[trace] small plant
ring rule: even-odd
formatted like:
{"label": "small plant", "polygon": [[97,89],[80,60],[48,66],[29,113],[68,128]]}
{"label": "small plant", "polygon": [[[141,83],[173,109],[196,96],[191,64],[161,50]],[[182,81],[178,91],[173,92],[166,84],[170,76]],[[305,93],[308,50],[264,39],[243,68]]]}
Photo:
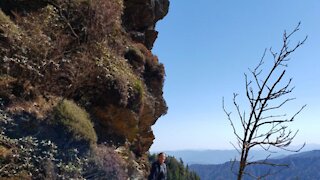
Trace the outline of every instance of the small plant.
{"label": "small plant", "polygon": [[87,179],[104,179],[117,180],[128,179],[128,177],[125,169],[126,169],[124,160],[121,158],[115,150],[115,148],[104,145],[98,145],[93,151],[88,168],[87,172],[84,177]]}
{"label": "small plant", "polygon": [[102,38],[113,35],[116,29],[121,29],[121,17],[123,9],[123,2],[120,0],[107,0],[109,1],[101,0],[92,0],[91,4],[92,16],[93,16],[91,20],[88,28],[90,33],[89,34],[93,40]]}
{"label": "small plant", "polygon": [[126,52],[124,57],[127,59],[134,69],[138,74],[143,72],[145,67],[145,55],[141,52],[139,48],[133,45],[126,48]]}
{"label": "small plant", "polygon": [[141,102],[143,101],[144,91],[143,82],[142,84],[141,80],[136,80],[135,84],[134,82],[134,87],[133,87],[135,91],[138,95],[140,97],[139,100]]}
{"label": "small plant", "polygon": [[89,117],[89,114],[72,101],[68,100],[64,100],[60,103],[59,103],[55,110],[55,120],[57,124],[64,126],[69,132],[73,134],[75,140],[83,140],[87,141],[91,144],[93,144],[97,142],[97,137],[94,129],[93,124]]}
{"label": "small plant", "polygon": [[0,36],[3,36],[4,38],[8,38],[8,40],[13,40],[15,38],[19,38],[21,33],[18,27],[11,21],[10,17],[5,14],[1,9],[0,12]]}

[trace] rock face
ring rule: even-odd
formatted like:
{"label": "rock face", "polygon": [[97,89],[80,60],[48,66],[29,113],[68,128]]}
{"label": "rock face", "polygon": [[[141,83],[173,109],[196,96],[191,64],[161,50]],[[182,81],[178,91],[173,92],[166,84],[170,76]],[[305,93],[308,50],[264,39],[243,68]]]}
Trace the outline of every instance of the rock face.
{"label": "rock face", "polygon": [[124,0],[125,6],[123,20],[123,24],[134,40],[145,44],[148,49],[152,49],[154,43],[157,37],[158,33],[155,29],[156,22],[165,17],[168,12],[169,6],[169,0]]}
{"label": "rock face", "polygon": [[[153,142],[154,137],[151,127],[159,117],[165,114],[167,110],[162,91],[165,73],[163,66],[151,51],[158,33],[155,29],[156,23],[168,13],[169,4],[168,0],[77,0],[50,0],[46,1],[32,0],[2,0],[0,4],[0,65],[0,110],[20,119],[25,119],[23,126],[28,122],[32,122],[34,131],[26,131],[22,134],[17,131],[13,133],[15,137],[24,136],[34,136],[41,139],[48,138],[57,143],[62,143],[54,138],[59,131],[49,126],[59,127],[54,122],[60,122],[59,128],[65,126],[71,139],[69,145],[64,147],[74,146],[87,139],[85,132],[82,127],[77,127],[77,120],[85,119],[83,124],[89,124],[87,128],[92,129],[91,122],[98,138],[92,138],[88,146],[88,151],[100,144],[124,148],[125,156],[129,156],[140,170],[130,172],[144,176],[147,168],[145,156]],[[82,109],[83,114],[89,113],[87,118],[76,115],[77,109]],[[62,115],[57,116],[57,108]],[[61,121],[60,117],[70,117]],[[45,136],[40,136],[46,132],[51,132]],[[67,111],[60,108],[66,106]]]}

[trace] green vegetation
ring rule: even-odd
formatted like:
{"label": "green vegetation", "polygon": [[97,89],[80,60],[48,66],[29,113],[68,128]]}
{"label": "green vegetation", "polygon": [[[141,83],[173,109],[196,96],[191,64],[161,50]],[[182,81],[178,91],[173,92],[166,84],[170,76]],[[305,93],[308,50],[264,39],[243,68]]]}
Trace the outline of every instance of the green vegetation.
{"label": "green vegetation", "polygon": [[129,63],[133,66],[135,70],[139,72],[139,71],[143,71],[146,59],[145,60],[145,56],[137,46],[133,45],[127,47],[126,51],[125,58],[129,60]]}
{"label": "green vegetation", "polygon": [[[114,147],[103,145],[94,146],[89,153],[82,154],[79,150],[77,145],[73,146],[68,149],[65,149],[58,145],[54,141],[46,139],[39,139],[38,137],[30,136],[13,137],[10,133],[10,127],[15,126],[19,126],[9,114],[0,109],[0,178],[5,180],[36,179],[127,179],[126,168],[127,168],[125,163],[121,156],[116,152]],[[70,101],[65,101],[63,105],[70,103],[66,109],[71,106],[76,106],[72,109],[80,108]],[[81,115],[86,113],[80,112]],[[26,115],[24,118],[28,118]]]}
{"label": "green vegetation", "polygon": [[128,64],[124,58],[118,56],[110,49],[103,46],[103,44],[97,44],[97,49],[100,49],[101,53],[101,57],[97,59],[98,65],[105,67],[105,70],[117,79],[121,81],[124,83],[128,82],[129,84],[133,85],[138,79],[137,75],[135,74],[129,64]]}
{"label": "green vegetation", "polygon": [[[170,156],[167,156],[165,164],[166,162],[168,173],[168,180],[200,180],[200,177],[194,172],[189,170],[188,164],[186,167],[184,164],[181,158],[179,161],[174,157]],[[156,155],[154,154],[149,157],[149,161],[152,162],[156,161]]]}
{"label": "green vegetation", "polygon": [[68,131],[73,134],[73,137],[77,140],[83,140],[87,141],[91,144],[93,144],[97,142],[97,138],[92,122],[89,118],[89,117],[88,113],[77,105],[72,101],[68,100],[64,100],[60,103],[59,103],[55,110],[55,119],[53,119],[57,122],[54,122],[67,128]]}
{"label": "green vegetation", "polygon": [[108,80],[113,82],[114,87],[113,88],[117,89],[118,93],[120,94],[121,98],[120,104],[124,105],[128,105],[128,99],[134,99],[134,103],[131,102],[130,107],[133,107],[134,110],[139,110],[146,92],[145,88],[143,84],[143,81],[139,75],[133,70],[131,65],[127,61],[126,59],[114,53],[112,49],[105,47],[103,43],[97,43],[94,48],[96,52],[94,54],[97,66],[101,67],[104,71]]}
{"label": "green vegetation", "polygon": [[12,179],[10,180],[19,179],[81,179],[84,170],[87,165],[87,157],[80,157],[76,147],[68,150],[61,150],[52,140],[41,140],[36,137],[31,136],[13,137],[10,134],[10,127],[19,126],[9,115],[0,109],[0,175],[1,179]]}
{"label": "green vegetation", "polygon": [[[26,109],[32,114],[41,114],[43,118],[47,118],[46,113],[51,111],[54,104],[50,103],[51,98],[77,97],[75,100],[78,105],[85,106],[93,104],[106,105],[106,107],[92,108],[90,109],[105,109],[110,106],[116,106],[106,113],[99,111],[99,115],[89,112],[96,118],[107,128],[99,128],[99,131],[107,131],[100,134],[105,138],[106,134],[114,134],[122,139],[128,139],[131,143],[135,140],[139,131],[138,126],[138,115],[141,111],[145,99],[148,94],[142,72],[137,73],[130,63],[124,57],[126,47],[131,47],[133,43],[122,25],[121,20],[124,6],[122,0],[112,0],[108,1],[102,0],[57,0],[54,4],[50,1],[37,6],[35,2],[30,8],[24,9],[29,5],[27,3],[12,11],[10,3],[19,6],[19,2],[4,2],[0,8],[5,9],[0,12],[0,38],[9,42],[0,42],[0,74],[9,76],[20,81],[8,84],[8,79],[0,78],[0,96],[8,102],[15,101],[14,107],[23,107],[15,109],[22,111]],[[64,101],[55,108],[55,119],[51,121],[67,128],[75,141],[83,140],[94,143],[98,140],[90,120],[85,120],[87,115],[83,115],[81,108],[77,108],[69,102]],[[22,88],[17,96],[11,95],[11,91],[1,92],[5,89],[13,89],[17,86]],[[45,93],[46,101],[40,106],[35,102],[37,97],[43,97]],[[144,54],[137,48],[140,58],[144,59]],[[50,107],[43,112],[44,107]],[[140,66],[144,67],[144,60]],[[114,117],[110,117],[111,112]]]}
{"label": "green vegetation", "polygon": [[136,80],[136,82],[135,82],[133,87],[135,91],[136,92],[138,97],[139,97],[139,102],[142,103],[143,101],[144,94],[144,90],[143,83],[142,84],[141,80]]}

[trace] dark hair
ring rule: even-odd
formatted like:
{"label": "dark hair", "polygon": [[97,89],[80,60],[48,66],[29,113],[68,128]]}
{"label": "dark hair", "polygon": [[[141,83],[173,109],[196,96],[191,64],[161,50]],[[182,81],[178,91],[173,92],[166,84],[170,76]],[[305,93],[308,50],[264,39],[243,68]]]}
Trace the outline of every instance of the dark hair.
{"label": "dark hair", "polygon": [[165,155],[165,153],[164,152],[160,152],[158,155],[159,158],[161,155]]}

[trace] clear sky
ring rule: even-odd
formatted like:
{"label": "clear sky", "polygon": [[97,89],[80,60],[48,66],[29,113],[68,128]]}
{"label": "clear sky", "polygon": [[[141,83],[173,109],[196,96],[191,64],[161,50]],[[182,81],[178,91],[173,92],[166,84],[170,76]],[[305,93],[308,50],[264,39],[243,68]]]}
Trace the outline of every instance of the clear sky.
{"label": "clear sky", "polygon": [[[164,95],[169,109],[168,114],[160,118],[152,128],[156,138],[150,151],[193,149],[233,149],[229,142],[235,140],[229,123],[222,109],[222,98],[225,98],[227,108],[233,110],[231,105],[233,92],[243,94],[244,88],[244,73],[257,64],[265,48],[279,49],[282,42],[282,35],[285,30],[291,31],[301,20],[301,29],[292,40],[292,44],[308,35],[308,41],[292,55],[289,64],[287,77],[293,77],[293,83],[296,88],[290,96],[298,98],[286,106],[285,111],[289,114],[299,109],[302,105],[307,104],[307,108],[298,116],[295,122],[290,125],[291,129],[300,129],[299,133],[293,144],[300,144],[304,142],[320,144],[320,107],[319,103],[320,97],[320,0],[314,0],[210,0],[171,0],[169,14],[161,21],[157,25],[159,36],[154,46],[153,51],[165,65],[166,71],[166,79],[164,89]],[[272,59],[266,59],[267,64]]]}

